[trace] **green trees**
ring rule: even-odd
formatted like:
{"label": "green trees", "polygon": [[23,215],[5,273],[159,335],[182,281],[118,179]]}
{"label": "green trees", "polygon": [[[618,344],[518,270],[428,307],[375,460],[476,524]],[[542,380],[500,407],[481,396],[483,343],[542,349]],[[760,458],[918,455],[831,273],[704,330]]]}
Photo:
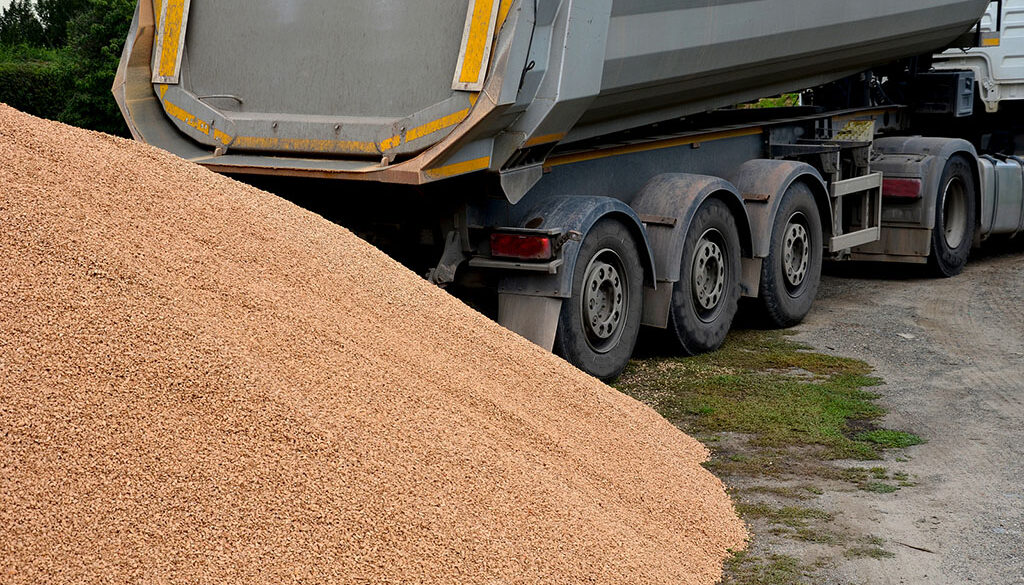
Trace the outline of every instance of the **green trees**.
{"label": "green trees", "polygon": [[128,135],[111,93],[111,88],[122,49],[134,11],[135,0],[15,0],[0,15],[0,101],[32,114],[114,134]]}
{"label": "green trees", "polygon": [[33,7],[31,0],[14,0],[11,4],[0,13],[0,44],[9,46],[24,45],[39,47],[43,45],[45,38],[45,30]]}
{"label": "green trees", "polygon": [[36,11],[45,32],[45,39],[48,46],[53,47],[63,47],[67,42],[67,33],[68,23],[79,13],[89,5],[89,0],[36,0]]}
{"label": "green trees", "polygon": [[111,89],[123,47],[134,11],[135,0],[87,0],[85,8],[76,14],[68,26],[68,42],[65,50],[69,58],[69,70],[72,86],[67,104],[60,118],[63,122],[109,133],[125,135],[127,130],[111,93]]}

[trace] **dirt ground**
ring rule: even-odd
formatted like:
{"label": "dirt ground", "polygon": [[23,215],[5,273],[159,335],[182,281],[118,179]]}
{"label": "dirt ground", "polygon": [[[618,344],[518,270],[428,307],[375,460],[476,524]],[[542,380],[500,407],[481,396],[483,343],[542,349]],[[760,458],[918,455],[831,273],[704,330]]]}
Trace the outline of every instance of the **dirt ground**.
{"label": "dirt ground", "polygon": [[839,264],[828,268],[814,309],[795,337],[823,352],[863,359],[886,381],[880,403],[890,412],[882,422],[885,427],[911,431],[928,441],[890,456],[884,463],[890,470],[908,474],[917,486],[886,495],[857,491],[828,492],[818,503],[835,516],[836,529],[879,536],[893,556],[886,558],[851,558],[838,555],[832,562],[822,563],[824,583],[936,585],[974,583],[1005,585],[1024,583],[1024,242],[992,244],[974,255],[965,273],[953,279],[933,280],[920,270],[892,266]]}

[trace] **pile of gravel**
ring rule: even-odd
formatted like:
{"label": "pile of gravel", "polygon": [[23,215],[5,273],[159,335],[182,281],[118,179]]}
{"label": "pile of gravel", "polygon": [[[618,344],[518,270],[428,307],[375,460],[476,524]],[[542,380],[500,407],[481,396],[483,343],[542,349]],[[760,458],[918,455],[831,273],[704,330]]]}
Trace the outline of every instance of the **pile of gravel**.
{"label": "pile of gravel", "polygon": [[33,118],[0,104],[0,581],[5,583],[172,582],[250,583],[714,583],[729,549],[742,547],[746,533],[719,481],[701,467],[707,450],[648,409],[482,317],[336,225],[280,199],[144,145]]}

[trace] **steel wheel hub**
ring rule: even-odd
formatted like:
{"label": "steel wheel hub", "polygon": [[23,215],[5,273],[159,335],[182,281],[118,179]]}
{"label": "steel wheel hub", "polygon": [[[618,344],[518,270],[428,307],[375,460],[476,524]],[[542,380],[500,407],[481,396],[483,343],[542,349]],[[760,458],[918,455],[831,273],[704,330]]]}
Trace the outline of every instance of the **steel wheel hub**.
{"label": "steel wheel hub", "polygon": [[587,329],[587,336],[596,351],[606,351],[614,345],[621,334],[626,300],[625,283],[619,268],[606,260],[619,259],[610,249],[596,255],[588,267],[584,279],[584,289],[582,313],[584,325]]}
{"label": "steel wheel hub", "polygon": [[792,218],[786,229],[783,250],[783,265],[786,278],[790,287],[799,287],[804,281],[808,271],[810,251],[808,231],[803,224],[794,222]]}
{"label": "steel wheel hub", "polygon": [[714,309],[722,298],[725,287],[726,276],[724,255],[721,247],[705,234],[698,243],[693,265],[692,274],[694,296],[699,306],[706,311]]}

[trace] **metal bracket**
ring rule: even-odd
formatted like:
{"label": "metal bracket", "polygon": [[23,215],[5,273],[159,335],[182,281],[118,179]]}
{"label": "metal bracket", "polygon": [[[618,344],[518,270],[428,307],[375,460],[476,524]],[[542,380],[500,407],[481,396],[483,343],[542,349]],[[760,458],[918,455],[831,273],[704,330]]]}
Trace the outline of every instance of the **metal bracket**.
{"label": "metal bracket", "polygon": [[427,280],[436,285],[442,286],[454,282],[455,276],[459,265],[465,260],[466,256],[462,249],[460,237],[458,231],[453,230],[447,233],[444,251],[440,260],[436,268],[430,270],[427,275]]}
{"label": "metal bracket", "polygon": [[877,241],[881,236],[882,173],[874,173],[864,176],[832,182],[830,196],[835,200],[834,208],[842,210],[842,201],[843,197],[858,195],[862,196],[861,209],[861,218],[864,224],[861,229],[848,233],[843,233],[842,218],[840,213],[836,214],[833,229],[834,237],[830,240],[829,250],[833,253]]}

